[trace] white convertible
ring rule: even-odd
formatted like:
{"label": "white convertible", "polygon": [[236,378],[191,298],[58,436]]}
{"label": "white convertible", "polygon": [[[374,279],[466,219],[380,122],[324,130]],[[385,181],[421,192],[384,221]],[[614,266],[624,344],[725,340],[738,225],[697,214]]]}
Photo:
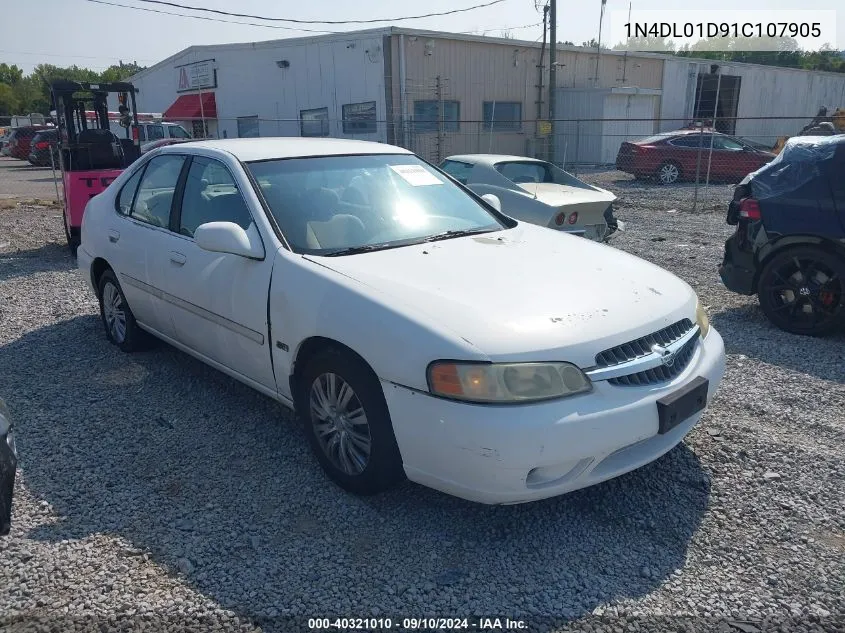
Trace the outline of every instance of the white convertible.
{"label": "white convertible", "polygon": [[142,157],[86,206],[78,264],[99,299],[107,337],[124,351],[136,350],[148,332],[298,411],[316,457],[331,478],[347,490],[366,494],[384,490],[404,477],[461,497],[487,503],[515,503],[553,496],[614,477],[654,460],[680,442],[700,418],[724,371],[724,346],[691,287],[670,273],[616,249],[502,216],[495,197],[477,198],[405,149],[351,140],[276,138],[192,142],[157,149]]}

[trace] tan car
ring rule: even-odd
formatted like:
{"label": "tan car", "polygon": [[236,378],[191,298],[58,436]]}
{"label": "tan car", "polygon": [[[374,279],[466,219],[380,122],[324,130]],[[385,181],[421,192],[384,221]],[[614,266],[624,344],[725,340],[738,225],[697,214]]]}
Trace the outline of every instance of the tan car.
{"label": "tan car", "polygon": [[588,184],[549,162],[526,157],[486,154],[449,156],[438,167],[479,196],[494,195],[500,202],[502,212],[518,220],[579,235],[588,239],[601,242],[606,241],[616,230],[624,230],[624,224],[616,219],[613,212],[614,193]]}

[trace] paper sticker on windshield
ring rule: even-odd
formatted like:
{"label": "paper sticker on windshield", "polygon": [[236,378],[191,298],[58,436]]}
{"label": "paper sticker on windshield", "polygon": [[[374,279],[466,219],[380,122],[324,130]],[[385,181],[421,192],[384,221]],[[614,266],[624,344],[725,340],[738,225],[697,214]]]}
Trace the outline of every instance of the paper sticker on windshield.
{"label": "paper sticker on windshield", "polygon": [[420,165],[391,165],[390,167],[408,183],[413,186],[440,185],[445,183],[443,181]]}

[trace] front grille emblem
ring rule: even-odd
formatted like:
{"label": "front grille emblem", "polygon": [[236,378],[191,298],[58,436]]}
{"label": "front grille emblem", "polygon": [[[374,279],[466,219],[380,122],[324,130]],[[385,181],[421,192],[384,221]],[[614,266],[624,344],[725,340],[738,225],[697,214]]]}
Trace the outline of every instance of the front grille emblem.
{"label": "front grille emblem", "polygon": [[658,344],[656,344],[651,347],[651,351],[656,354],[660,355],[661,359],[663,365],[667,367],[673,367],[675,360],[675,354],[670,350]]}

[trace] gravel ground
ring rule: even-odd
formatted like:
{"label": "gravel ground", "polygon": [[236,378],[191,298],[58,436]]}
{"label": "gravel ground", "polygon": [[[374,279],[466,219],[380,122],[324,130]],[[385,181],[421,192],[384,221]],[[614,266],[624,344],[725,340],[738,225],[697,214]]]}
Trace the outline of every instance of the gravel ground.
{"label": "gravel ground", "polygon": [[666,267],[696,287],[730,353],[725,380],[702,422],[680,446],[652,465],[607,483],[555,499],[519,506],[489,507],[468,503],[409,483],[381,497],[361,499],[345,494],[326,479],[312,458],[300,430],[282,407],[164,344],[137,355],[125,355],[106,342],[95,305],[64,246],[59,212],[33,206],[0,211],[0,390],[17,420],[21,463],[12,533],[0,542],[0,630],[165,630],[308,631],[306,616],[507,616],[524,620],[528,630],[643,631],[845,630],[845,421],[845,338],[807,339],[780,332],[766,323],[753,298],[737,296],[720,286],[716,270],[728,231],[723,214],[730,187],[712,187],[703,194],[699,213],[690,213],[691,187],[651,188],[613,172],[586,176],[618,192],[618,214],[630,227],[614,244]]}

